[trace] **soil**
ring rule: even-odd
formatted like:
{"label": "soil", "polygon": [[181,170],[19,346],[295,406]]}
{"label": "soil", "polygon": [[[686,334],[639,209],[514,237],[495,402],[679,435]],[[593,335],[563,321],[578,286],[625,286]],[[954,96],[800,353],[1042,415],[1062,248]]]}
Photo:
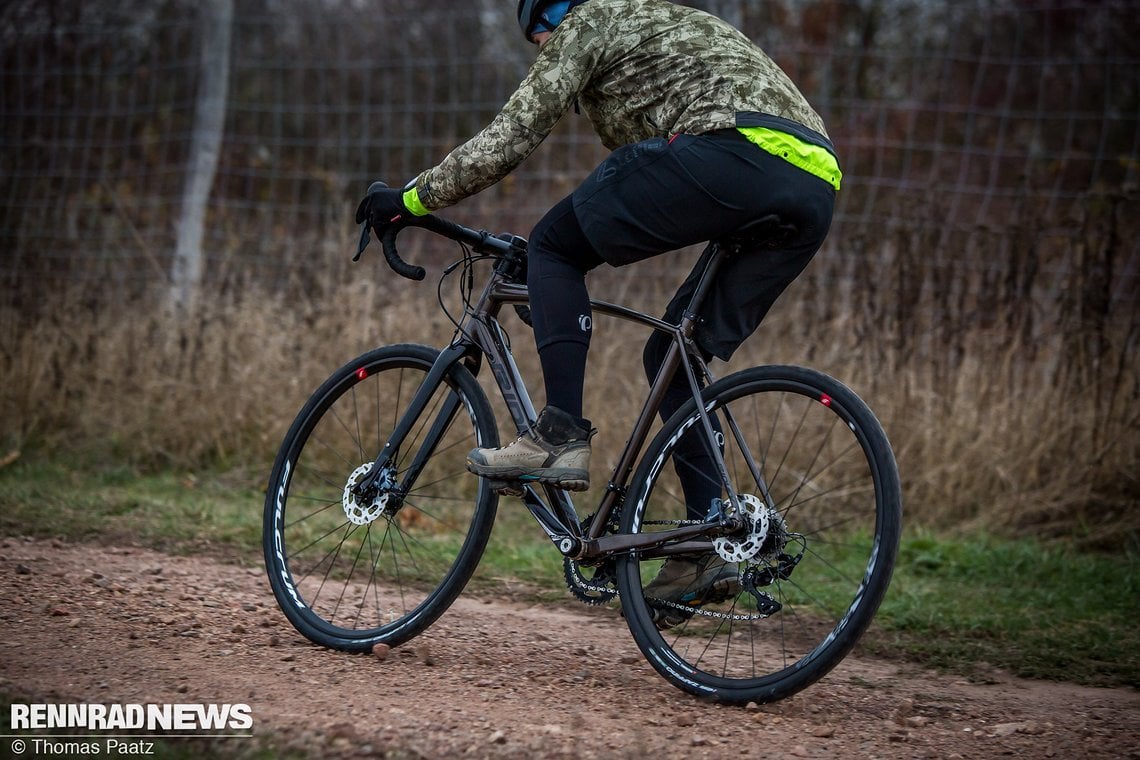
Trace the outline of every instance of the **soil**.
{"label": "soil", "polygon": [[[1096,689],[1061,683],[1025,681],[995,673],[985,684],[854,654],[822,681],[793,698],[773,705],[726,706],[703,703],[670,686],[644,662],[620,616],[608,610],[463,596],[425,635],[382,656],[345,654],[313,646],[292,629],[276,606],[261,568],[229,564],[204,556],[169,556],[144,549],[10,538],[0,540],[0,690],[8,702],[132,704],[248,704],[253,721],[252,738],[217,738],[199,748],[218,757],[242,757],[262,753],[311,757],[719,758],[747,753],[768,758],[988,758],[1006,755],[1033,758],[1140,758],[1140,693],[1130,689]],[[10,753],[11,735],[0,740],[0,757]]]}

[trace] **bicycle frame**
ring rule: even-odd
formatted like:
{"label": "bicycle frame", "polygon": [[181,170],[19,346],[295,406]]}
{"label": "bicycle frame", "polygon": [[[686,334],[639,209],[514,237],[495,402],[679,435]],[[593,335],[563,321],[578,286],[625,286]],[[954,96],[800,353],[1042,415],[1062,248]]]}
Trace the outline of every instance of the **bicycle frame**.
{"label": "bicycle frame", "polygon": [[[670,335],[670,347],[611,476],[594,518],[585,532],[568,492],[544,485],[549,505],[531,485],[524,486],[523,500],[528,510],[564,556],[588,562],[635,550],[651,557],[710,550],[710,539],[732,533],[743,526],[738,498],[732,485],[705,405],[697,403],[706,446],[712,455],[728,502],[718,520],[651,533],[603,535],[614,509],[623,502],[632,476],[668,386],[678,368],[684,368],[693,398],[701,399],[697,369],[708,382],[713,378],[692,339],[697,319],[696,312],[728,251],[717,244],[680,323],[675,325],[629,308],[603,301],[591,300],[593,312],[632,322]],[[495,267],[481,295],[460,325],[453,340],[441,353],[375,461],[369,473],[355,488],[360,495],[373,488],[452,366],[461,362],[476,372],[484,356],[520,435],[531,430],[537,415],[497,317],[504,305],[529,303],[528,288],[510,281],[511,255],[519,255],[511,242],[457,227],[468,236],[460,238],[477,249],[505,256]],[[457,394],[451,392],[394,493],[406,493],[461,405]],[[749,454],[748,463],[758,483],[763,484],[758,467]],[[739,442],[744,443],[731,416],[728,425]]]}

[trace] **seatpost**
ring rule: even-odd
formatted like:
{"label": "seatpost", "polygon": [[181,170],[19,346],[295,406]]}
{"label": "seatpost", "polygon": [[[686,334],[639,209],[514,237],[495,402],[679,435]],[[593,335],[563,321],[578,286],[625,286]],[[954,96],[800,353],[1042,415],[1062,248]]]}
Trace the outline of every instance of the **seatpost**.
{"label": "seatpost", "polygon": [[697,313],[723,262],[726,252],[724,248],[717,242],[711,242],[708,253],[709,259],[702,274],[694,293],[682,315],[680,327],[686,339],[691,338],[695,330],[699,318]]}

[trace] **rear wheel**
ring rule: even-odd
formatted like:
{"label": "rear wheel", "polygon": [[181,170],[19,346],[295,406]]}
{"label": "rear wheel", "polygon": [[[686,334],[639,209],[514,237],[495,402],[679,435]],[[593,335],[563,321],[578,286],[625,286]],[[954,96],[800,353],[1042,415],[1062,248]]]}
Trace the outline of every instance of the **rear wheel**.
{"label": "rear wheel", "polygon": [[398,644],[420,633],[446,610],[471,577],[487,543],[497,509],[497,495],[465,470],[465,455],[474,447],[499,445],[490,404],[473,376],[460,365],[452,366],[370,492],[362,494],[353,488],[369,477],[375,459],[433,365],[439,352],[421,345],[395,345],[371,351],[337,370],[310,398],[288,432],[275,463],[268,488],[263,523],[264,554],[272,590],[286,616],[303,635],[320,645],[347,650],[366,650],[378,642]]}
{"label": "rear wheel", "polygon": [[[703,392],[709,414],[719,418],[726,466],[742,507],[745,529],[720,539],[632,553],[618,561],[617,579],[625,616],[637,643],[649,661],[665,678],[686,691],[720,701],[775,701],[811,685],[842,660],[869,625],[887,589],[897,551],[901,527],[901,498],[897,467],[887,439],[870,409],[847,387],[822,373],[796,367],[770,366],[743,371],[716,382]],[[710,505],[686,505],[675,471],[687,435],[704,436],[695,403],[690,402],[663,426],[636,473],[622,518],[622,533],[651,533],[693,523]],[[662,593],[662,581],[649,588],[671,556],[675,566],[661,578],[677,576],[677,566],[715,569],[691,576],[718,580],[715,590],[678,588],[675,594]]]}

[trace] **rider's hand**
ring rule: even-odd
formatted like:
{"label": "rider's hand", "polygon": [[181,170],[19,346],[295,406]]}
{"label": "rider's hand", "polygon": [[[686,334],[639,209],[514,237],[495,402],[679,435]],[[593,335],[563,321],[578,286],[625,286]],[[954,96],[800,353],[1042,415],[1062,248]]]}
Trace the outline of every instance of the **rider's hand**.
{"label": "rider's hand", "polygon": [[356,211],[355,219],[358,224],[367,221],[378,236],[383,236],[389,227],[402,225],[408,221],[412,216],[402,201],[403,190],[384,187],[379,187],[374,189],[361,200]]}

